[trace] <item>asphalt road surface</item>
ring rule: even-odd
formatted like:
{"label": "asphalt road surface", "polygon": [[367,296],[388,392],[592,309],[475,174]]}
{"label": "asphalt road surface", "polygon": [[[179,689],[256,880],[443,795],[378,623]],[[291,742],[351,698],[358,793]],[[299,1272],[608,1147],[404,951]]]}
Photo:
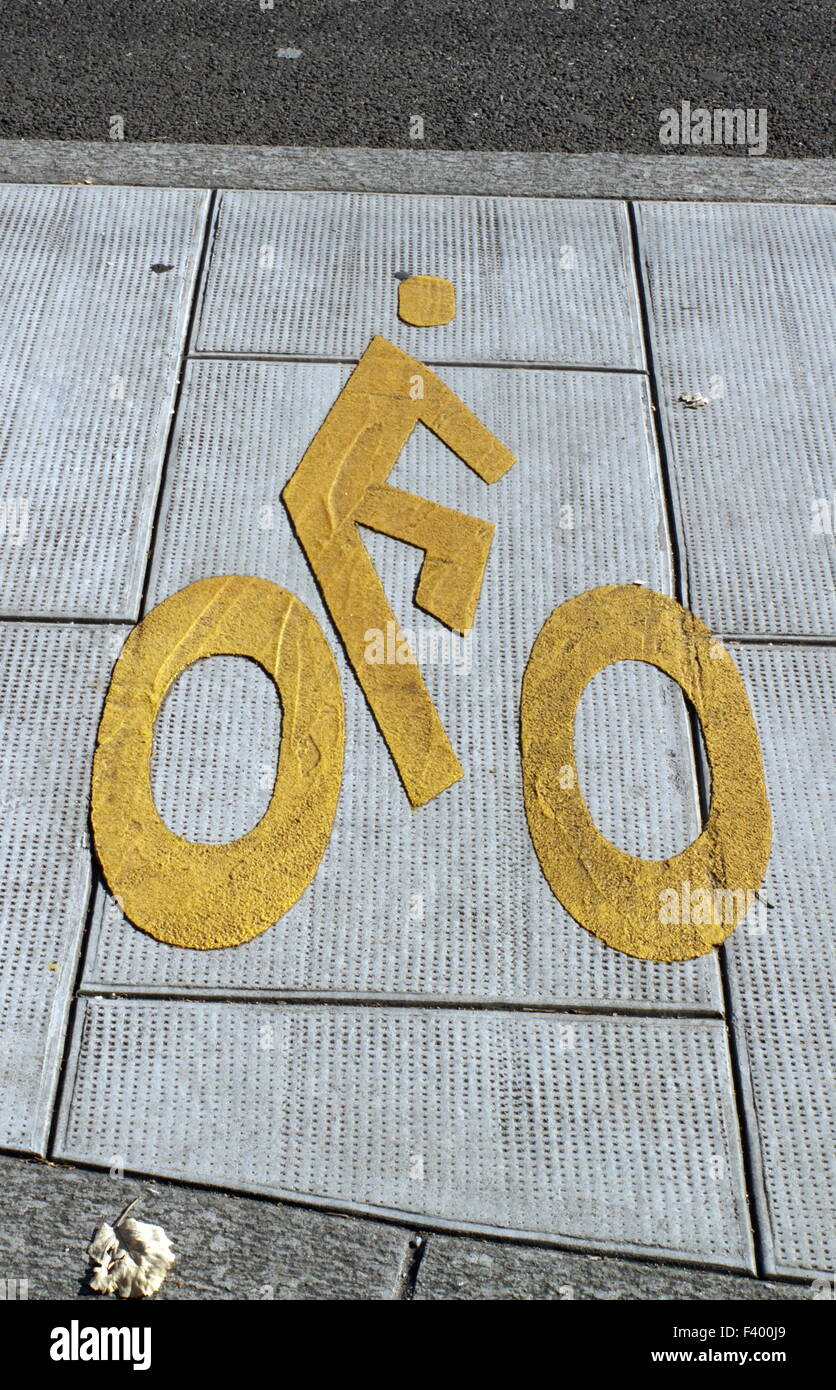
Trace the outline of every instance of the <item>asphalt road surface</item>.
{"label": "asphalt road surface", "polygon": [[[659,153],[660,112],[668,107],[767,108],[769,156],[829,156],[834,154],[834,0],[531,0],[4,0],[0,69],[0,136],[103,140],[119,130],[111,118],[121,116],[126,141],[405,147]],[[704,152],[744,155],[739,146],[719,145]]]}

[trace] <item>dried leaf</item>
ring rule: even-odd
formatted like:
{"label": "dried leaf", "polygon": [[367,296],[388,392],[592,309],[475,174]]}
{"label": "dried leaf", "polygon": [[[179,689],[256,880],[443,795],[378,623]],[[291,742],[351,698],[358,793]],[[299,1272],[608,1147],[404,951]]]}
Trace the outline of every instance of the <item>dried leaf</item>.
{"label": "dried leaf", "polygon": [[126,1214],[135,1204],[131,1203],[112,1226],[104,1222],[97,1228],[87,1249],[91,1262],[88,1284],[93,1291],[128,1298],[148,1297],[157,1293],[176,1258],[163,1227],[136,1220]]}

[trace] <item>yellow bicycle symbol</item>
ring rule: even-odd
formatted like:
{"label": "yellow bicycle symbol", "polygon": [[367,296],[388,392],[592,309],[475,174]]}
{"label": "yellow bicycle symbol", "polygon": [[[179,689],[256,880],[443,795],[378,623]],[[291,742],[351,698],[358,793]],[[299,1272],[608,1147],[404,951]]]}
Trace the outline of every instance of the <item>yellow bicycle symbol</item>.
{"label": "yellow bicycle symbol", "polygon": [[[91,813],[96,849],[108,884],[131,922],[167,944],[205,949],[240,944],[270,927],[297,901],[315,874],[329,839],[341,784],[344,738],[343,700],[335,660],[314,616],[298,598],[265,579],[230,576],[200,580],[160,603],[133,629],[116,664],[101,719],[93,768]],[[522,684],[521,746],[526,818],[541,868],[555,895],[576,920],[616,949],[641,958],[672,961],[692,958],[717,946],[747,913],[768,861],[771,827],[759,742],[744,685],[728,653],[697,618],[667,596],[630,586],[607,586],[573,598],[553,611],[534,644]],[[432,800],[464,775],[411,653],[394,664],[365,660],[368,630],[389,631],[396,621],[357,527],[366,525],[424,551],[415,602],[447,626],[465,634],[473,623],[494,531],[492,524],[395,488],[387,480],[416,423],[423,423],[488,484],[510,469],[516,459],[433,371],[379,336],[367,348],[283,491],[283,499],[337,631],[415,809]],[[680,854],[662,862],[638,859],[604,840],[591,818],[576,778],[560,775],[574,764],[573,727],[576,707],[586,684],[604,665],[627,658],[652,663],[677,680],[700,718],[712,776],[711,810],[701,834]],[[180,838],[163,823],[153,802],[150,767],[155,719],[170,684],[195,660],[221,654],[246,656],[259,663],[279,688],[284,717],[275,788],[265,816],[249,833],[226,845],[197,844]],[[407,322],[425,326],[450,322],[456,310],[453,285],[436,277],[415,276],[399,285],[399,313]],[[684,883],[693,902],[703,895],[712,909],[672,923],[659,906]],[[714,906],[719,893],[729,905],[718,921]]]}

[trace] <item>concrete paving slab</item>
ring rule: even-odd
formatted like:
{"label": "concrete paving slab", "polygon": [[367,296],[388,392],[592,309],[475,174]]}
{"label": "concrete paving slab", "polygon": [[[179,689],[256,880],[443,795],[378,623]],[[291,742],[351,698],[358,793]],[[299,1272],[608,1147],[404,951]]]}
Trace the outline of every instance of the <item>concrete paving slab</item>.
{"label": "concrete paving slab", "polygon": [[248,1004],[92,998],[81,1003],[56,1135],[56,1157],[108,1166],[117,1154],[127,1170],[314,1200],[348,1209],[473,1229],[502,1230],[597,1249],[616,1249],[737,1268],[752,1268],[752,1255],[724,1025],[713,1020],[622,1019],[475,1010]]}
{"label": "concrete paving slab", "polygon": [[832,873],[834,806],[832,749],[836,735],[836,650],[814,646],[740,646],[732,650],[748,686],[763,749],[767,784],[773,810],[774,842],[764,890],[769,905],[765,931],[737,930],[727,948],[735,1034],[748,1075],[747,1121],[760,1178],[760,1215],[767,1273],[775,1274],[832,1273],[836,1260],[836,1116],[833,1105],[836,1047],[833,1000],[836,995],[836,953],[834,949],[836,894]]}
{"label": "concrete paving slab", "polygon": [[[721,994],[713,957],[668,968],[614,953],[575,923],[552,895],[541,873],[524,818],[518,748],[519,685],[532,642],[554,605],[595,584],[638,580],[670,592],[670,559],[646,387],[642,378],[600,373],[442,369],[441,375],[520,458],[500,484],[488,488],[425,430],[414,433],[392,475],[393,484],[498,524],[470,644],[447,647],[448,660],[422,663],[429,689],[465,765],[466,778],[417,814],[412,811],[355,677],[345,661],[279,494],[349,373],[335,365],[199,362],[188,366],[162,504],[149,589],[150,605],[207,574],[242,573],[264,576],[297,593],[316,615],[338,656],[347,714],[347,745],[342,793],[330,844],[313,884],[284,918],[260,938],[229,951],[189,951],[161,945],[126,922],[109,894],[99,894],[83,988],[280,994],[299,991],[342,995],[721,1012]],[[576,729],[585,792],[602,831],[634,853],[660,857],[690,843],[699,826],[689,731],[682,695],[667,678],[641,663],[625,663],[600,674],[583,697]],[[278,738],[276,699],[268,679],[240,658],[202,662],[177,684],[158,727],[158,804],[169,826],[193,839],[224,840],[255,825],[272,790]],[[390,539],[363,533],[399,621],[419,632],[442,634],[442,628],[412,605],[419,552]]]}
{"label": "concrete paving slab", "polygon": [[254,827],[266,812],[272,795],[282,723],[281,705],[276,688],[257,664],[240,658],[219,656],[187,667],[170,692],[159,715],[152,764],[152,788],[160,813],[176,834],[205,843],[222,843],[238,838]]}
{"label": "concrete paving slab", "polygon": [[0,505],[0,616],[133,620],[137,616],[153,512],[208,205],[206,192],[120,188],[28,187],[0,185],[0,405],[3,478]]}
{"label": "concrete paving slab", "polygon": [[[836,213],[830,208],[646,203],[636,206],[640,248],[661,414],[690,605],[718,634],[836,637],[836,503],[833,486],[832,405],[832,347],[836,300]],[[709,405],[690,410],[678,398],[688,392],[706,395]]]}
{"label": "concrete paving slab", "polygon": [[704,1270],[683,1269],[631,1260],[620,1260],[558,1250],[548,1250],[507,1243],[434,1234],[429,1238],[419,1266],[413,1296],[416,1301],[453,1301],[458,1300],[523,1301],[808,1301],[814,1292],[808,1284],[779,1283]]}
{"label": "concrete paving slab", "polygon": [[0,800],[3,828],[0,858],[0,1143],[6,1147],[44,1153],[68,1010],[77,968],[79,947],[86,916],[92,869],[87,832],[90,764],[97,725],[112,663],[125,637],[123,628],[0,623]]}
{"label": "concrete paving slab", "polygon": [[176,1264],[156,1297],[157,1301],[212,1300],[384,1300],[402,1297],[401,1274],[409,1261],[411,1232],[395,1226],[145,1179],[125,1178],[113,1166],[113,1175],[0,1156],[0,1280],[26,1280],[28,1299],[102,1298],[89,1290],[84,1279],[89,1265],[85,1251],[95,1228],[104,1221],[111,1223],[128,1203],[139,1198],[134,1217],[164,1226],[176,1254]]}
{"label": "concrete paving slab", "polygon": [[[508,362],[643,369],[644,362],[626,208],[614,202],[428,196],[417,200],[397,194],[222,192],[217,200],[194,343],[196,352],[342,359],[358,359],[373,335],[380,333],[423,361],[486,364]],[[454,281],[459,309],[453,322],[443,327],[417,329],[396,320],[397,275],[433,273]]]}

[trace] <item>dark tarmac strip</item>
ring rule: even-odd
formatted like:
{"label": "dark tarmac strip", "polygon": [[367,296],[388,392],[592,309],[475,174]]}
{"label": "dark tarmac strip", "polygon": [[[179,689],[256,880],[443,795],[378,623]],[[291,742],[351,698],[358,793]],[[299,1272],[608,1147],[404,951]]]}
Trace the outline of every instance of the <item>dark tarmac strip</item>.
{"label": "dark tarmac strip", "polygon": [[[769,157],[830,156],[834,151],[834,7],[831,0],[726,0],[630,4],[620,0],[390,0],[42,0],[7,0],[0,63],[0,137],[101,141],[123,128],[125,140],[212,144],[422,147],[426,149],[660,153],[660,113],[666,108],[767,110]],[[746,147],[721,142],[705,152],[742,156]]]}

